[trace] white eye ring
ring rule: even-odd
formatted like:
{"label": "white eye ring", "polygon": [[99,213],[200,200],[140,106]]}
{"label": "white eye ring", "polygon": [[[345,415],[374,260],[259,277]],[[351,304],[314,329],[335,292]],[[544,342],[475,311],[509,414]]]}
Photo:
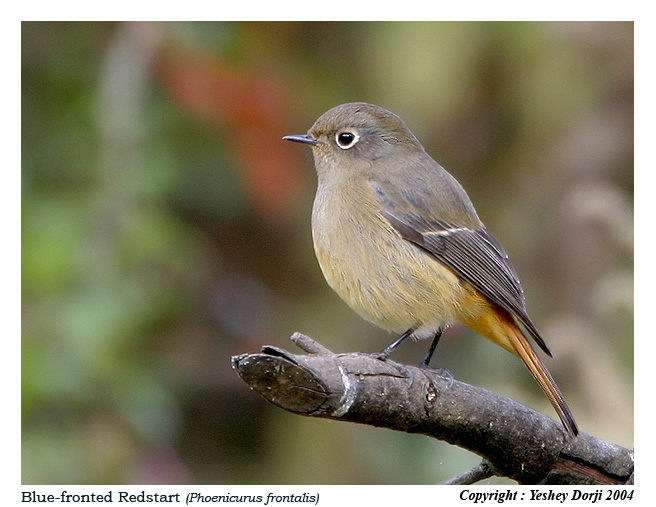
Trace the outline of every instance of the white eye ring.
{"label": "white eye ring", "polygon": [[336,144],[342,149],[346,150],[351,148],[359,141],[360,137],[357,132],[349,130],[344,130],[337,133],[335,137]]}

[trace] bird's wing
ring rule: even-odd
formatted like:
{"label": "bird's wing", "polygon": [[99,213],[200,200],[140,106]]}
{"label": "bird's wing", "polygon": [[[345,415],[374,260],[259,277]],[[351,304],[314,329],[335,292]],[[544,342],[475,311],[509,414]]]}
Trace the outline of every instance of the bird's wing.
{"label": "bird's wing", "polygon": [[434,218],[426,219],[414,211],[402,211],[395,207],[384,206],[382,214],[404,239],[414,244],[432,256],[474,287],[491,301],[517,318],[544,351],[551,357],[551,352],[528,315],[525,306],[524,295],[517,274],[502,246],[484,227],[476,228],[461,226]]}

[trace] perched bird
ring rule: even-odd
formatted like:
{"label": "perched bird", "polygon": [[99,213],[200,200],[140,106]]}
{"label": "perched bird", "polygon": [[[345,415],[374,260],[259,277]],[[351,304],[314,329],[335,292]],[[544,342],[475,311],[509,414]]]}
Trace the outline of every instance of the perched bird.
{"label": "perched bird", "polygon": [[380,107],[365,103],[351,103],[338,106],[324,113],[305,135],[288,135],[284,139],[307,144],[312,147],[318,179],[318,186],[312,213],[312,233],[316,255],[327,282],[347,304],[365,319],[386,330],[399,334],[399,338],[380,353],[383,359],[407,337],[434,339],[421,365],[427,367],[444,328],[451,323],[460,322],[522,359],[550,400],[567,431],[574,435],[578,434],[576,422],[561,392],[526,336],[530,336],[547,355],[553,355],[526,311],[524,294],[516,272],[499,242],[485,228],[465,191],[455,178],[430,157],[417,139],[398,116]]}

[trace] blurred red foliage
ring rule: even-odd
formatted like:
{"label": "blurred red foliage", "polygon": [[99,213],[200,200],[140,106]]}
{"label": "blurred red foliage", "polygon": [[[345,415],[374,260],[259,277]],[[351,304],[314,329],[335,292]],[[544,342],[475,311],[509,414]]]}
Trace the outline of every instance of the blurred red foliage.
{"label": "blurred red foliage", "polygon": [[228,143],[232,145],[239,160],[252,204],[266,217],[273,220],[285,218],[293,207],[300,181],[300,168],[303,163],[298,152],[280,139],[289,132],[288,109],[285,104],[281,79],[267,69],[237,68],[213,56],[176,50],[167,50],[160,55],[158,73],[164,87],[181,106],[200,119],[214,123],[224,132],[232,133]]}

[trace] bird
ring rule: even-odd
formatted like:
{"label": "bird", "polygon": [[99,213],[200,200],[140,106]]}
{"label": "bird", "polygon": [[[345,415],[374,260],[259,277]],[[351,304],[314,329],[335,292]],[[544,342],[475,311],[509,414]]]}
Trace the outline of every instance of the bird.
{"label": "bird", "polygon": [[524,292],[516,271],[502,246],[481,221],[467,193],[457,180],[432,158],[399,116],[381,107],[363,102],[341,104],[322,114],[306,134],[284,136],[285,140],[306,144],[312,148],[318,182],[312,213],[312,238],[317,259],[327,283],[354,310],[367,321],[399,336],[394,342],[380,352],[383,360],[408,336],[418,340],[432,338],[431,345],[420,366],[427,368],[444,329],[451,324],[459,322],[520,358],[549,399],[568,434],[576,436],[579,430],[571,410],[553,378],[529,341],[529,336],[547,356],[554,356],[527,312]]}

